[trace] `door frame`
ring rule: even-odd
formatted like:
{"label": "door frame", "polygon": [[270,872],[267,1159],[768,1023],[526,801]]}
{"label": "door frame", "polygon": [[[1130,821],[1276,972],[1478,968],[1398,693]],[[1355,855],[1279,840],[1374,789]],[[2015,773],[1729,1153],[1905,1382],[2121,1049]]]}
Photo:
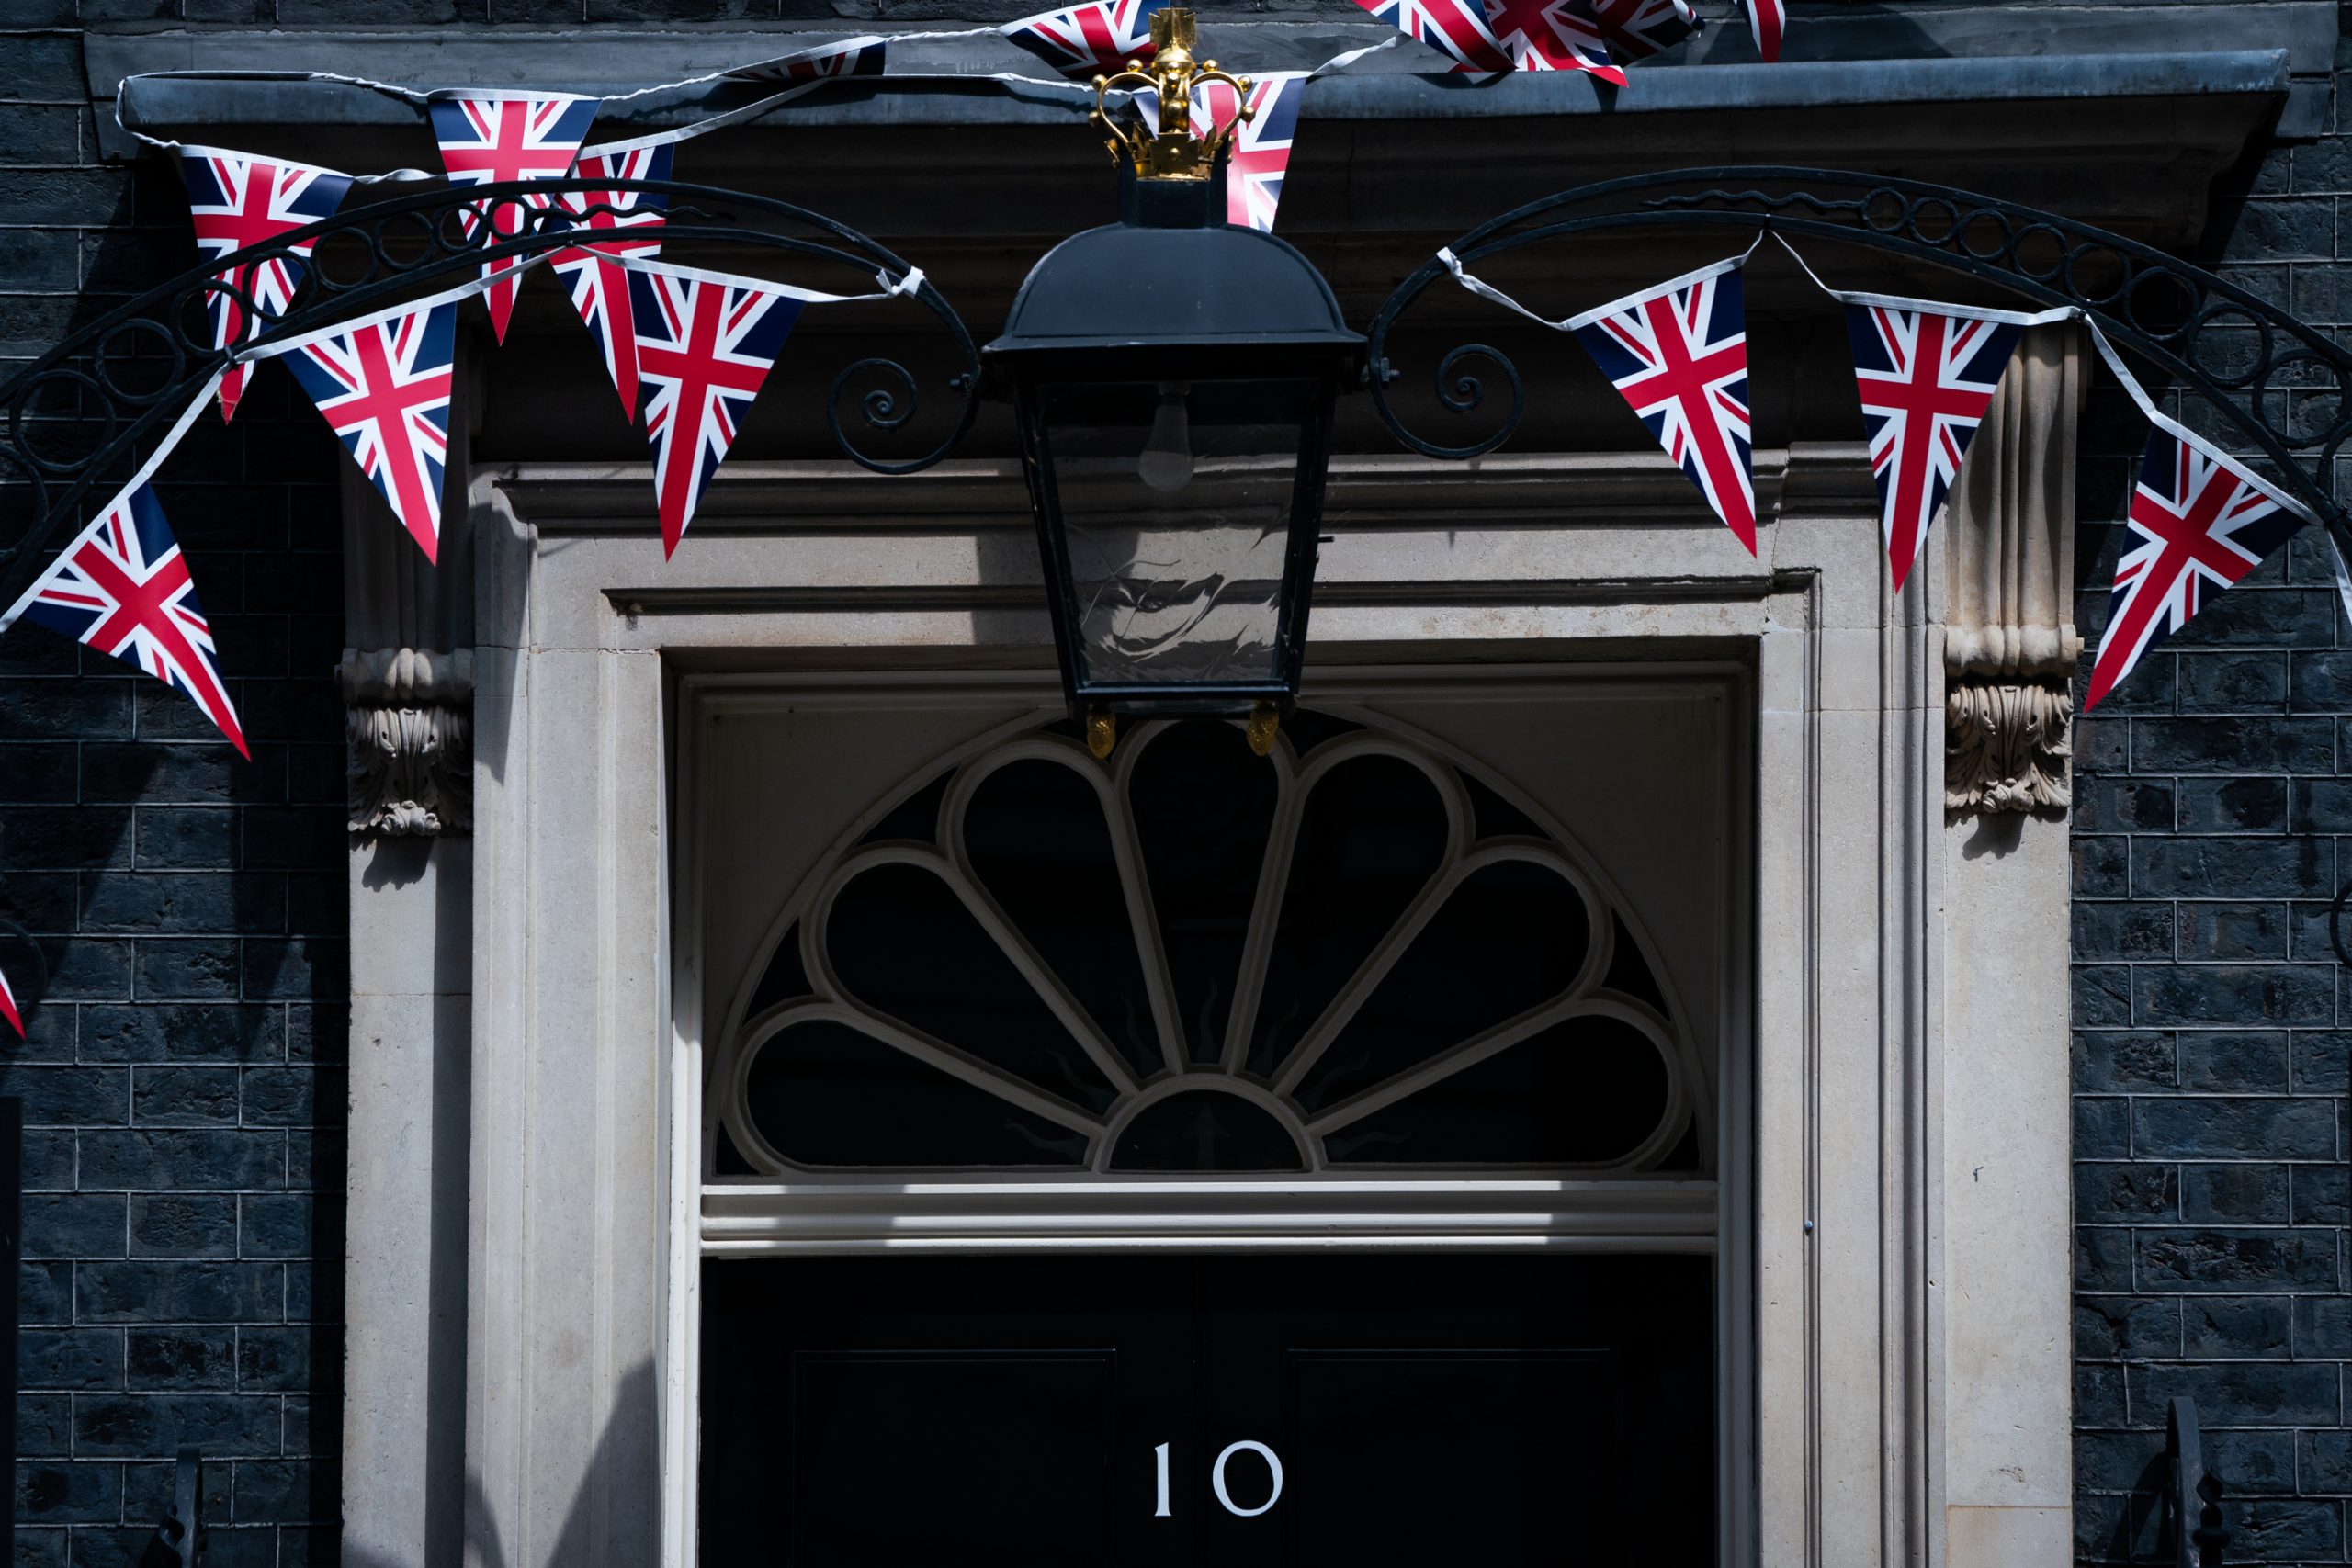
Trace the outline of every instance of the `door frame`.
{"label": "door frame", "polygon": [[[1754,670],[1737,660],[1697,656],[1685,660],[1566,660],[1502,666],[1340,664],[1318,668],[1303,697],[1341,709],[1411,696],[1521,702],[1616,696],[1715,698],[1723,703],[1722,909],[1714,1039],[1716,1179],[1578,1180],[1531,1177],[1285,1180],[1254,1178],[820,1181],[705,1187],[703,1174],[707,1025],[725,1030],[736,1021],[704,1018],[707,738],[713,720],[783,710],[940,708],[944,697],[975,704],[1026,703],[1034,712],[931,756],[926,770],[979,751],[1052,716],[1061,700],[1050,679],[978,672],[677,671],[669,686],[675,760],[672,790],[673,1019],[667,1077],[671,1256],[663,1400],[666,1563],[692,1564],[699,1498],[700,1267],[710,1258],[917,1252],[973,1254],[1234,1250],[1674,1252],[1715,1258],[1717,1529],[1722,1562],[1745,1562],[1754,1503],[1754,1224],[1745,1174],[1753,1157],[1753,835]],[[1383,714],[1382,724],[1417,739],[1412,728]],[[876,802],[875,815],[899,792],[893,784]],[[1670,976],[1657,976],[1680,1009]]]}
{"label": "door frame", "polygon": [[[1754,1157],[1724,1167],[1727,1212],[1752,1215],[1755,1334],[1727,1380],[1753,1391],[1753,1442],[1726,1471],[1754,1501],[1727,1510],[1730,1561],[1836,1568],[1924,1562],[2063,1567],[2071,1550],[2071,1247],[2066,1030],[2067,827],[2064,819],[1946,818],[1945,626],[1953,566],[1933,550],[1901,594],[1890,593],[1866,455],[1851,443],[1754,453],[1762,528],[1751,557],[1654,453],[1530,454],[1456,466],[1384,457],[1334,458],[1335,531],[1318,569],[1313,670],[1355,661],[1532,663],[1688,656],[1752,660],[1754,884],[1754,1071],[1723,1098],[1755,1101]],[[691,1537],[679,1508],[683,1318],[672,1122],[674,674],[681,669],[1046,670],[1049,637],[1016,464],[977,459],[888,484],[819,464],[730,462],[694,547],[668,561],[643,517],[643,465],[472,465],[466,535],[476,543],[475,834],[466,927],[470,947],[464,1528],[476,1561],[687,1562]],[[380,1359],[358,1396],[399,1396],[414,1372]],[[422,907],[436,884],[370,894]]]}

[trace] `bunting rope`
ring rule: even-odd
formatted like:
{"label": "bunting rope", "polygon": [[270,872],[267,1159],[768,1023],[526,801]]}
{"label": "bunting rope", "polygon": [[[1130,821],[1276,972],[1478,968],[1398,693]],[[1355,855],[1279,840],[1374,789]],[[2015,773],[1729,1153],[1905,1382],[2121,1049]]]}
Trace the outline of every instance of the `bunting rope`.
{"label": "bunting rope", "polygon": [[[712,72],[610,95],[589,95],[516,88],[481,87],[420,88],[340,73],[198,69],[146,73],[119,82],[113,107],[118,127],[141,143],[177,154],[226,152],[159,137],[130,126],[122,118],[123,88],[136,80],[178,80],[330,83],[381,93],[426,108],[439,103],[563,99],[608,106],[719,84],[787,79],[795,67],[875,51],[878,60],[891,44],[1005,36],[1023,24],[860,36],[806,48],[748,65]],[[824,86],[887,74],[860,71],[813,74],[752,103],[707,116],[684,126],[581,148],[579,158],[617,154],[650,146],[676,143],[758,119]],[[961,77],[1091,97],[1093,89],[1089,83],[1003,72]],[[1396,36],[1345,51],[1307,71],[1267,73],[1312,81],[1341,70],[1399,41]],[[443,175],[413,168],[345,177],[359,185],[428,181]]]}
{"label": "bunting rope", "polygon": [[[1539,314],[1507,294],[1468,273],[1450,247],[1441,247],[1434,257],[1444,266],[1456,283],[1470,292],[1501,305],[1530,321],[1555,332],[1570,333],[1589,324],[1619,305],[1615,302],[1556,321]],[[1691,271],[1642,291],[1645,295],[1678,289],[1719,272],[1746,264],[1764,237],[1760,231],[1756,241],[1741,254]]]}
{"label": "bunting rope", "polygon": [[2048,324],[2083,315],[2078,307],[2061,306],[2036,312],[2023,312],[1974,305],[1958,306],[1946,302],[1840,289],[1827,284],[1784,236],[1776,232],[1771,235],[1804,274],[1823,292],[1845,304],[1906,311],[1923,310],[1947,314],[1959,313],[1970,318],[2021,327]]}
{"label": "bunting rope", "polygon": [[[837,294],[772,281],[681,266],[640,257],[597,251],[598,259],[628,269],[775,294],[805,303],[858,303],[895,299],[919,291],[927,276],[918,265],[895,280],[883,271],[875,274],[877,290],[854,295]],[[362,317],[346,319],[294,338],[249,346],[232,355],[235,365],[266,360],[407,315],[424,312],[483,294],[509,276],[548,261],[552,252],[525,259],[513,272],[481,277],[429,296],[407,300]],[[194,414],[185,412],[165,442],[175,444]]]}
{"label": "bunting rope", "polygon": [[[2100,355],[2130,397],[2154,426],[2203,452],[2242,479],[2270,495],[2280,506],[2306,523],[2316,520],[2310,507],[2213,444],[2162,412],[2127,367],[2122,357],[2095,321],[2081,311],[2074,311],[2083,319]],[[2347,595],[2347,610],[2352,612],[2352,595]]]}
{"label": "bunting rope", "polygon": [[[156,444],[151,453],[127,482],[118,488],[102,514],[149,482],[174,450],[211,398],[222,376],[226,374],[225,367],[207,380]],[[37,583],[0,615],[0,632],[6,632],[32,601],[40,587]]]}

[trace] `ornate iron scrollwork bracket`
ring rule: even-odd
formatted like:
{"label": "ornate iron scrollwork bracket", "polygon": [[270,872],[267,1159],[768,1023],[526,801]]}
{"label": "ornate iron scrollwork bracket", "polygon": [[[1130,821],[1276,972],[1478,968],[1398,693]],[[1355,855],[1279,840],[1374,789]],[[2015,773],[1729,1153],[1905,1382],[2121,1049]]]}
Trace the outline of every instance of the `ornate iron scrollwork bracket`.
{"label": "ornate iron scrollwork bracket", "polygon": [[[1610,231],[1708,228],[1758,231],[1865,246],[2000,285],[2039,305],[2077,308],[2116,343],[2222,413],[2288,488],[2343,538],[2348,523],[2328,483],[2335,458],[2352,432],[2352,355],[2325,335],[2228,280],[2142,243],[2070,219],[1947,186],[1842,171],[1781,165],[1666,172],[1595,184],[1534,201],[1478,227],[1446,247],[1464,267],[1524,247]],[[1400,443],[1429,457],[1466,459],[1497,449],[1518,429],[1527,404],[1521,378],[1506,355],[1486,344],[1465,343],[1442,356],[1435,370],[1436,398],[1449,412],[1466,416],[1486,405],[1483,380],[1458,368],[1466,358],[1487,361],[1510,385],[1510,407],[1492,429],[1465,441],[1433,441],[1414,431],[1394,405],[1389,389],[1401,376],[1388,342],[1400,318],[1432,285],[1452,279],[1446,264],[1432,256],[1395,289],[1369,329],[1370,389],[1382,418]]]}

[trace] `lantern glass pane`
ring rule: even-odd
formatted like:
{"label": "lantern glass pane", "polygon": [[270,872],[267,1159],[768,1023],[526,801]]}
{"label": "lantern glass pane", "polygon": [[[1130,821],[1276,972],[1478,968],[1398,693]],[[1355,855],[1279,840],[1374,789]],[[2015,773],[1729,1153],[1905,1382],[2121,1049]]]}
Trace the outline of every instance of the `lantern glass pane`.
{"label": "lantern glass pane", "polygon": [[1043,389],[1046,437],[1069,573],[1070,618],[1082,680],[1087,685],[1278,682],[1284,583],[1302,443],[1320,389],[1316,382],[1282,380],[1062,384]]}

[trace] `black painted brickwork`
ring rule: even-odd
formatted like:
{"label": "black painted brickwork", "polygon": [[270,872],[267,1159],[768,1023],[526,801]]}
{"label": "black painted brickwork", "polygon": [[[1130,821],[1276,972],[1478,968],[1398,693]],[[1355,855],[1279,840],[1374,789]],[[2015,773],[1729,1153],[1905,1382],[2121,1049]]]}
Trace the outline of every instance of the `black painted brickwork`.
{"label": "black painted brickwork", "polygon": [[[331,678],[342,639],[337,450],[283,371],[259,373],[232,428],[207,414],[165,469],[158,491],[191,560],[254,756],[244,764],[185,697],[34,626],[0,637],[0,957],[28,1006],[28,1041],[0,1046],[0,1092],[24,1097],[28,1124],[17,1506],[19,1565],[129,1563],[169,1504],[172,1452],[184,1441],[204,1447],[212,1567],[331,1561],[338,1478],[344,1063],[346,1029],[341,705]],[[0,2],[0,376],[93,314],[195,261],[177,179],[159,158],[132,171],[97,165],[80,57],[72,7]]]}
{"label": "black painted brickwork", "polygon": [[[2155,1546],[2154,1472],[2169,1397],[2193,1394],[2208,1428],[2208,1461],[2226,1485],[2231,1562],[2342,1563],[2352,1556],[2352,1193],[2349,1190],[2352,990],[2331,946],[2329,908],[2352,867],[2352,646],[2318,539],[2308,535],[2206,610],[2075,729],[2074,993],[2077,1551],[2085,1562],[2142,1561]],[[2246,199],[2215,243],[2229,276],[2341,335],[2352,319],[2352,138],[2275,150],[2238,183]],[[2083,458],[2084,519],[2120,517],[2145,425],[2101,377]],[[2082,629],[2093,639],[2103,626],[2120,530],[2085,524],[2078,566]],[[2180,418],[2210,431],[2211,418],[2174,406]],[[2352,54],[2339,47],[2338,103]]]}

